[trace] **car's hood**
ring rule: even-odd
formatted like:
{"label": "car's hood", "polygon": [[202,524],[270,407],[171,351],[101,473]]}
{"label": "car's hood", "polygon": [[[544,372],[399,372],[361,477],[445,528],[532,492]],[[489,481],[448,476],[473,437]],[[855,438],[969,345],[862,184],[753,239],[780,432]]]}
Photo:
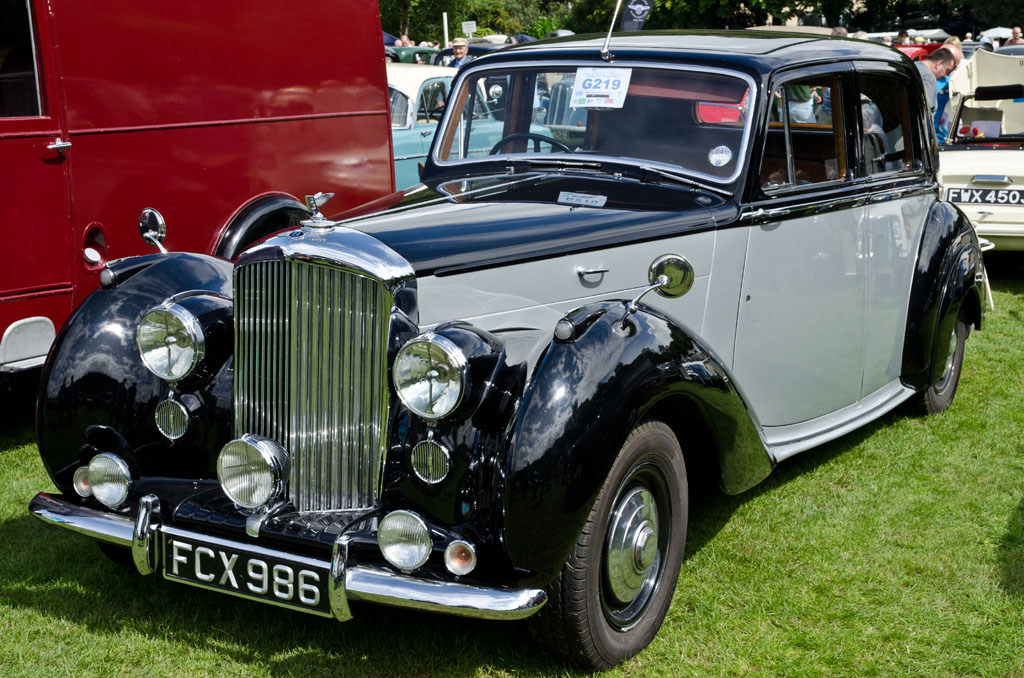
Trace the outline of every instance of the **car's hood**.
{"label": "car's hood", "polygon": [[[540,258],[659,238],[689,230],[703,230],[736,220],[740,210],[734,202],[714,193],[676,185],[651,184],[612,177],[556,173],[538,173],[522,175],[472,178],[430,186],[419,185],[408,190],[400,203],[385,212],[344,221],[344,225],[372,235],[406,258],[419,276],[445,273]],[[586,204],[604,204],[594,208]]]}

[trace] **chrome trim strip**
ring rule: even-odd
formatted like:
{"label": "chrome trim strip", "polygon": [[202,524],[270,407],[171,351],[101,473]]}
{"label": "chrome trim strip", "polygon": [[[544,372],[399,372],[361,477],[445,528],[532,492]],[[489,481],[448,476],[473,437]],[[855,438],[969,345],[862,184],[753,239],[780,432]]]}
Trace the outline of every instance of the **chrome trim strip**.
{"label": "chrome trim strip", "polygon": [[[836,210],[860,207],[869,203],[885,202],[937,191],[939,185],[933,182],[927,184],[886,188],[867,193],[848,194],[837,198],[822,200],[804,194],[791,196],[787,194],[773,195],[771,199],[756,201],[740,215],[739,222],[749,222],[753,225],[777,221],[786,216],[803,216],[823,213]],[[857,188],[858,184],[848,183],[844,187],[851,189]],[[822,184],[822,188],[836,188],[836,183],[826,185]]]}
{"label": "chrome trim strip", "polygon": [[[159,539],[153,539],[160,533],[167,537],[198,540],[231,550],[283,559],[330,572],[328,587],[332,615],[340,621],[351,619],[348,600],[358,600],[398,607],[439,612],[467,617],[494,620],[514,620],[528,617],[545,604],[548,595],[541,589],[490,588],[454,582],[441,582],[397,574],[380,566],[363,565],[348,567],[348,536],[343,534],[333,545],[331,561],[301,556],[256,545],[238,542],[155,523],[149,518],[150,550],[143,560],[163,565],[155,553]],[[46,493],[39,493],[30,503],[30,513],[50,524],[66,528],[90,538],[126,547],[133,546],[134,522],[128,517],[77,505]],[[271,599],[256,599],[219,588],[207,587],[192,581],[169,577],[165,574],[166,579],[274,605]],[[321,611],[288,605],[280,606],[324,617]],[[143,498],[150,516],[154,515],[155,509],[149,495]]]}
{"label": "chrome trim strip", "polygon": [[29,508],[30,514],[48,524],[68,529],[76,533],[107,543],[131,549],[133,544],[135,525],[135,521],[128,516],[79,506],[65,501],[56,496],[40,492],[30,501]]}

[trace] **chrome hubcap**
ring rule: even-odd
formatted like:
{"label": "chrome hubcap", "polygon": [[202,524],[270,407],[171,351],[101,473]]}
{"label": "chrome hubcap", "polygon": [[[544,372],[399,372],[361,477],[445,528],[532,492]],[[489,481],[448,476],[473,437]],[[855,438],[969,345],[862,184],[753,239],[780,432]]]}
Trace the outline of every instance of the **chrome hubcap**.
{"label": "chrome hubcap", "polygon": [[654,496],[644,487],[635,487],[622,497],[611,516],[606,547],[607,580],[612,598],[619,604],[629,604],[653,584],[658,556],[658,512]]}

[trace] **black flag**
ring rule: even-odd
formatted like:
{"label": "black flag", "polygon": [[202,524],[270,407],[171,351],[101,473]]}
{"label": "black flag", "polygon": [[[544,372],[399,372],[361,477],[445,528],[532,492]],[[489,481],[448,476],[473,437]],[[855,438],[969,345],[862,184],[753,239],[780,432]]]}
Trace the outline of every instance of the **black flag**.
{"label": "black flag", "polygon": [[620,28],[621,31],[638,31],[642,29],[645,22],[653,7],[653,0],[629,0],[625,10],[622,14]]}

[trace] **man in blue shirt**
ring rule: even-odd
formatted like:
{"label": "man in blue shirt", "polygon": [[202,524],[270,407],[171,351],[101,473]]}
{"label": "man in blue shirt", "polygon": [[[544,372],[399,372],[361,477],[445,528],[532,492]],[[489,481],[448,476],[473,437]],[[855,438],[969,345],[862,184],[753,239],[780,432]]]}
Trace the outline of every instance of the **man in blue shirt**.
{"label": "man in blue shirt", "polygon": [[452,52],[454,59],[447,65],[457,68],[472,60],[468,53],[468,41],[463,38],[456,38],[452,43]]}

